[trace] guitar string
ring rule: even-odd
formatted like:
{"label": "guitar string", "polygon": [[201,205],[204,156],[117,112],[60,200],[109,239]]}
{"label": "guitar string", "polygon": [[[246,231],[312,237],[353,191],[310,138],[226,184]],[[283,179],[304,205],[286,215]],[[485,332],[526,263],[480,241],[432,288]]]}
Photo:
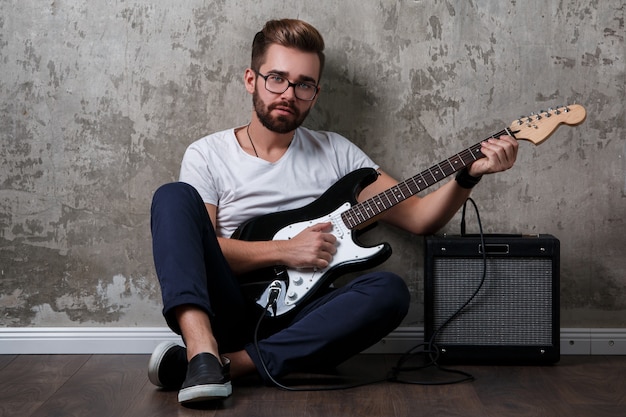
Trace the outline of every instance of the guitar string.
{"label": "guitar string", "polygon": [[[466,167],[465,158],[471,156],[475,161],[484,157],[481,151],[482,142],[471,147],[467,148],[456,155],[443,161],[415,176],[408,179],[394,187],[367,200],[352,207],[338,215],[334,213],[330,218],[332,224],[336,227],[342,224],[350,229],[359,224],[358,220],[354,220],[355,217],[361,217],[365,220],[372,219],[368,215],[363,212],[362,208],[373,213],[377,214],[381,212],[380,207],[382,204],[383,209],[387,208],[382,196],[386,197],[390,204],[389,208],[394,205],[389,196],[393,189],[397,189],[402,194],[402,198],[396,198],[396,203],[403,201],[406,197],[403,190],[415,194],[410,185],[411,180],[418,191],[423,190],[416,181],[416,179],[427,184],[429,186],[457,171],[452,163],[458,163],[453,159],[459,156]],[[483,141],[493,138],[498,138],[505,134],[513,135],[509,129],[507,128],[491,136]],[[423,174],[428,173],[433,177],[434,182],[430,185]],[[450,165],[451,171],[447,171],[446,162]],[[439,172],[443,172],[445,175],[438,179]],[[255,143],[249,138],[253,147]],[[433,168],[439,168],[433,173]],[[372,205],[372,202],[376,203],[376,199],[379,203]]]}
{"label": "guitar string", "polygon": [[[374,215],[378,214],[394,205],[389,196],[394,197],[396,204],[406,199],[406,194],[414,195],[457,171],[452,164],[452,160],[457,157],[461,157],[462,161],[466,161],[470,157],[475,160],[480,159],[484,157],[479,149],[475,150],[472,149],[481,144],[482,142],[468,148],[453,156],[416,175],[379,194],[386,196],[391,204],[388,206],[383,202],[383,210],[379,210],[379,205],[373,205],[377,209],[372,211],[370,201],[379,196],[375,196],[370,199],[356,205],[349,210],[357,215],[362,215],[368,211],[366,206],[369,206]],[[504,129],[486,139],[495,138],[508,133],[507,129]],[[431,169],[438,167],[440,172],[445,174],[439,179]],[[428,173],[432,176],[434,181],[431,183],[424,177],[424,173]],[[415,179],[419,177],[426,187],[421,188]],[[441,166],[447,162],[453,170],[449,171]],[[393,190],[398,190],[402,198],[397,197]],[[409,183],[411,181],[416,185],[414,190]],[[476,159],[476,154],[482,155]],[[468,165],[464,162],[464,166]]]}

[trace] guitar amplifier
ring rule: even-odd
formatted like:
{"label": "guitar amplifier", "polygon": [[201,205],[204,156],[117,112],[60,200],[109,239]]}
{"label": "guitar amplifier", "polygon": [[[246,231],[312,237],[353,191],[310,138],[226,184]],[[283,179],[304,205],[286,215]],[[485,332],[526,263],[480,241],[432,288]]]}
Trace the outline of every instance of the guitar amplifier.
{"label": "guitar amplifier", "polygon": [[452,236],[434,236],[425,238],[425,342],[432,340],[439,349],[438,362],[494,364],[548,364],[558,362],[560,358],[559,279],[560,242],[553,235],[484,235],[484,248],[478,235]]}

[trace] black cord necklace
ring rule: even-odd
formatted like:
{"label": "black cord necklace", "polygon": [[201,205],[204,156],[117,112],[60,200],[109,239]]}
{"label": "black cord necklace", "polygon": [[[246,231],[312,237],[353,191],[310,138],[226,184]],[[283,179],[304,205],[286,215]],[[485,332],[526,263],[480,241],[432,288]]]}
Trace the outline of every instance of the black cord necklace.
{"label": "black cord necklace", "polygon": [[[246,127],[246,132],[256,157],[259,158],[260,158],[253,141],[249,132],[249,130],[250,122]],[[293,140],[295,136],[295,130],[293,135],[289,144],[290,145]]]}
{"label": "black cord necklace", "polygon": [[253,149],[255,154],[258,159],[259,155],[254,144],[250,134],[249,132],[249,128],[250,124],[249,123],[246,127],[246,132]]}

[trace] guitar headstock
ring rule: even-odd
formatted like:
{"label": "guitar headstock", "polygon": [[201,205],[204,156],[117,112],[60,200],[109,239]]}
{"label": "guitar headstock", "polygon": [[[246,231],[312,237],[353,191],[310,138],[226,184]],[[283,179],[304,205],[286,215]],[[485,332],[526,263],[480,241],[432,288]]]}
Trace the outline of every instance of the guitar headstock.
{"label": "guitar headstock", "polygon": [[517,120],[511,123],[509,128],[518,140],[527,140],[537,145],[546,140],[560,124],[566,124],[572,126],[582,123],[585,119],[586,115],[586,111],[583,106],[576,104],[559,107],[545,111],[541,111],[535,114],[533,113],[529,116],[524,116]]}

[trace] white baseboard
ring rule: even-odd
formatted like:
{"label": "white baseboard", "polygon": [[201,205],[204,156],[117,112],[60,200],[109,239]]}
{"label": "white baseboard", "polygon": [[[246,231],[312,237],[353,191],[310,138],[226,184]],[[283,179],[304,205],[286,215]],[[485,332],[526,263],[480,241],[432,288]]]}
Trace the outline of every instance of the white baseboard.
{"label": "white baseboard", "polygon": [[143,327],[137,328],[121,327],[42,327],[38,328],[0,328],[0,354],[140,354],[151,353],[158,343],[167,340],[171,340],[182,344],[181,338],[166,327]]}
{"label": "white baseboard", "polygon": [[620,328],[590,328],[586,329],[580,328],[571,328],[569,329],[561,329],[560,346],[561,354],[566,355],[626,355],[626,329]]}
{"label": "white baseboard", "polygon": [[[115,328],[111,327],[45,327],[41,328],[0,328],[0,354],[149,354],[159,342],[169,340],[182,344],[181,338],[166,327]],[[562,355],[626,355],[626,329],[617,329],[561,328],[560,349]],[[367,353],[404,353],[423,341],[423,329],[416,327],[400,327],[367,351]]]}
{"label": "white baseboard", "polygon": [[[597,329],[587,328],[562,328],[560,334],[560,351],[561,355],[626,355],[626,329],[616,328]],[[410,349],[423,341],[423,328],[418,328],[406,327],[404,328],[398,328],[387,337],[367,351],[373,353],[402,353],[406,352]]]}

